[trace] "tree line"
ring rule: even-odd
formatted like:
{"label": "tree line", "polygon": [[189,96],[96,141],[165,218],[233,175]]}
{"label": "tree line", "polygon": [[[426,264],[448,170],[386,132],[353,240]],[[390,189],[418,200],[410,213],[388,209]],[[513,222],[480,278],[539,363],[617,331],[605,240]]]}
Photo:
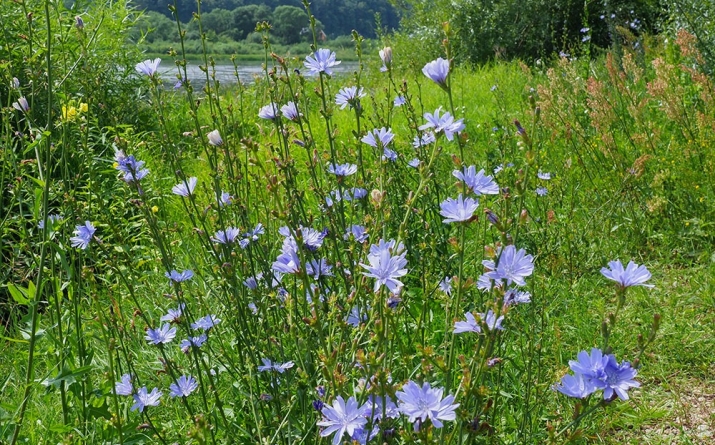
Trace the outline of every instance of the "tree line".
{"label": "tree line", "polygon": [[[211,31],[238,41],[246,38],[255,28],[256,23],[266,21],[272,24],[274,34],[284,42],[289,44],[298,42],[310,23],[301,0],[202,0],[201,5],[201,20],[205,31]],[[329,38],[350,34],[354,30],[367,37],[374,37],[376,33],[376,13],[380,18],[380,25],[388,30],[396,29],[400,23],[398,13],[388,0],[311,0],[310,5],[312,13],[320,23],[321,28]],[[172,0],[135,0],[135,6],[147,12],[147,22],[154,31],[154,38],[165,40],[164,35],[175,31],[175,24],[172,28],[173,17],[169,9]],[[185,23],[191,22],[194,14],[198,10],[196,0],[176,0],[176,10],[179,20]]]}

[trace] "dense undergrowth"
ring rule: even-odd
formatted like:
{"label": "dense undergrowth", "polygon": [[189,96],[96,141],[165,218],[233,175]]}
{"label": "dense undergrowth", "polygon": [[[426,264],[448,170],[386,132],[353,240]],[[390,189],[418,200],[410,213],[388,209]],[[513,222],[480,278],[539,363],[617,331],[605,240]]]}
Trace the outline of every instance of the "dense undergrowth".
{"label": "dense undergrowth", "polygon": [[[627,440],[671,413],[660,404],[679,382],[707,382],[712,373],[713,265],[715,94],[692,36],[684,31],[668,42],[653,38],[593,60],[557,57],[532,68],[516,61],[463,70],[440,58],[425,66],[417,56],[386,48],[379,54],[363,53],[361,37],[354,36],[359,68],[352,76],[332,77],[330,51],[316,48],[307,59],[275,56],[267,38],[265,77],[257,84],[217,88],[208,58],[205,85],[186,80],[181,52],[174,56],[181,88],[164,87],[153,62],[119,50],[111,32],[126,30],[121,5],[76,19],[70,11],[40,7],[40,1],[29,19],[4,22],[2,81],[2,265],[3,360],[0,366],[0,441],[15,443],[335,443],[529,443]],[[651,272],[613,274],[616,259],[646,265]],[[586,372],[575,364],[580,350],[591,354],[593,369]],[[607,366],[592,348],[614,356]],[[17,19],[20,9],[3,5],[3,11]],[[450,41],[442,46],[449,60]]]}

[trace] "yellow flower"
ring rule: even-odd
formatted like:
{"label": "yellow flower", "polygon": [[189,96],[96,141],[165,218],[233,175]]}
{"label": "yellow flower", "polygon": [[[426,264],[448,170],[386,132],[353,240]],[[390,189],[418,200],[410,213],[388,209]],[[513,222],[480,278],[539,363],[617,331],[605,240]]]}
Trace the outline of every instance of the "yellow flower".
{"label": "yellow flower", "polygon": [[88,110],[88,104],[86,103],[80,103],[79,107],[79,111],[82,113],[86,113]]}
{"label": "yellow flower", "polygon": [[151,209],[153,213],[157,213],[159,209],[157,206],[153,206]]}
{"label": "yellow flower", "polygon": [[62,114],[63,120],[68,121],[72,121],[77,115],[77,111],[76,107],[72,106],[68,107],[63,105],[62,108]]}

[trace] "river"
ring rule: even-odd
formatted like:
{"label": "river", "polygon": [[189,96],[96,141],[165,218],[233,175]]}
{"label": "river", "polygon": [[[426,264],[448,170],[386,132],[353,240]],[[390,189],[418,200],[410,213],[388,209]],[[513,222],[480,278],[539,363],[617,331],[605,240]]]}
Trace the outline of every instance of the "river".
{"label": "river", "polygon": [[[238,71],[239,77],[242,83],[253,83],[256,77],[263,76],[263,71],[262,62],[249,62],[243,61],[238,63]],[[222,85],[232,84],[236,83],[236,78],[233,64],[229,62],[219,62],[215,66],[216,77]],[[199,63],[187,63],[187,77],[191,80],[194,85],[202,85],[205,83],[206,75],[199,67]],[[168,63],[163,60],[159,70],[162,79],[167,87],[169,87],[177,82],[177,67],[168,67]],[[358,62],[344,62],[332,68],[333,72],[338,75],[352,72],[358,68]]]}

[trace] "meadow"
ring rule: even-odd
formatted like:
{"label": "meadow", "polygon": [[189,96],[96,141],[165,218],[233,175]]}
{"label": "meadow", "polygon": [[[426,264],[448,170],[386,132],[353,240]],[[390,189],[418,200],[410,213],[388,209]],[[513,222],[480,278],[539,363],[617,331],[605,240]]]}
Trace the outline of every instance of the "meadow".
{"label": "meadow", "polygon": [[[265,71],[254,84],[220,85],[212,76],[212,57],[204,55],[205,84],[186,82],[186,55],[179,46],[159,60],[121,45],[130,17],[121,1],[80,15],[51,2],[4,2],[0,60],[2,115],[0,312],[3,321],[0,369],[0,443],[173,444],[283,444],[712,443],[715,433],[715,243],[715,92],[693,35],[682,29],[668,38],[647,36],[597,53],[587,45],[533,64],[499,61],[475,68],[453,61],[448,27],[439,54],[418,53],[403,40],[383,35],[379,53],[354,34],[354,56],[360,67],[350,75],[331,75],[340,58],[314,41],[309,54],[288,57],[274,52],[267,26],[262,25]],[[157,70],[175,66],[177,85],[162,82]]]}

